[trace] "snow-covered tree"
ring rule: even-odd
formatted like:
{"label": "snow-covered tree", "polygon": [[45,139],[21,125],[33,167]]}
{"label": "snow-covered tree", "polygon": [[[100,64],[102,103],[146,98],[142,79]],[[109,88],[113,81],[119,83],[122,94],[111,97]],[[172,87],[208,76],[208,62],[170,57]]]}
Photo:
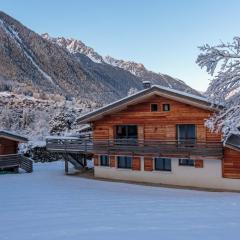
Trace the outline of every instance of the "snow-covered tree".
{"label": "snow-covered tree", "polygon": [[138,89],[131,87],[128,92],[128,96],[132,95],[138,92]]}
{"label": "snow-covered tree", "polygon": [[219,112],[212,117],[206,121],[206,125],[213,131],[220,131],[223,133],[223,137],[224,143],[231,134],[236,134],[240,135],[240,37],[235,37],[232,43],[222,43],[215,46],[211,46],[207,44],[199,48],[202,53],[198,57],[196,63],[202,68],[206,68],[206,70],[212,77],[212,79],[206,93],[210,100],[215,104],[224,106],[223,108],[219,107]]}
{"label": "snow-covered tree", "polygon": [[48,135],[48,122],[49,122],[48,118],[48,114],[46,111],[42,110],[38,110],[26,108],[27,109],[17,111],[17,109],[9,109],[5,107],[1,112],[0,117],[1,129],[3,129],[13,131],[27,136],[31,139],[42,138],[47,135]]}
{"label": "snow-covered tree", "polygon": [[49,123],[50,127],[50,133],[53,134],[59,134],[57,135],[63,134],[72,130],[73,126],[72,126],[75,121],[77,114],[75,109],[71,109],[63,108],[60,112],[56,113],[52,118]]}
{"label": "snow-covered tree", "polygon": [[19,114],[17,112],[7,108],[8,107],[4,107],[1,112],[0,117],[1,129],[11,130],[15,130],[19,128],[21,124],[20,123],[21,120],[17,120],[20,119]]}

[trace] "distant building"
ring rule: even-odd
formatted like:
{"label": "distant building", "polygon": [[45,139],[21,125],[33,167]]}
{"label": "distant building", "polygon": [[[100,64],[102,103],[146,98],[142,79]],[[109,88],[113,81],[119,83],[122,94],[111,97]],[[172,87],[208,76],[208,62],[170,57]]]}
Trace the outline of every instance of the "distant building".
{"label": "distant building", "polygon": [[7,131],[2,130],[1,132],[0,130],[0,170],[10,170],[16,172],[18,172],[19,168],[22,168],[28,172],[32,172],[32,161],[18,154],[18,144],[20,143],[24,143],[28,142],[28,139],[15,133]]}

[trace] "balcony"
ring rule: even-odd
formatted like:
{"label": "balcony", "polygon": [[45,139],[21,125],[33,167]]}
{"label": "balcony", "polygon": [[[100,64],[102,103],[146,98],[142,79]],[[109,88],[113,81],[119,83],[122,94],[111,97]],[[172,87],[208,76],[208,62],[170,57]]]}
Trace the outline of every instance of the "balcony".
{"label": "balcony", "polygon": [[46,149],[51,152],[76,153],[86,154],[94,152],[93,151],[93,143],[91,137],[84,138],[72,137],[61,137],[55,136],[57,137],[50,137],[46,138]]}
{"label": "balcony", "polygon": [[221,142],[200,142],[191,140],[187,141],[171,141],[149,140],[127,139],[110,139],[102,140],[82,139],[75,138],[73,139],[62,139],[47,139],[47,148],[49,151],[64,152],[77,152],[85,154],[91,154],[89,153],[98,154],[134,154],[141,155],[145,154],[162,156],[181,157],[185,158],[194,157],[207,157],[212,158],[221,159],[223,155],[223,146]]}
{"label": "balcony", "polygon": [[118,139],[116,140],[110,140],[94,141],[93,145],[94,153],[100,153],[107,152],[111,154],[149,154],[163,156],[190,157],[194,156],[201,157],[222,158],[223,154],[223,146],[221,142],[195,142],[191,140],[189,141],[161,141],[155,140],[149,141],[151,140],[124,139]]}

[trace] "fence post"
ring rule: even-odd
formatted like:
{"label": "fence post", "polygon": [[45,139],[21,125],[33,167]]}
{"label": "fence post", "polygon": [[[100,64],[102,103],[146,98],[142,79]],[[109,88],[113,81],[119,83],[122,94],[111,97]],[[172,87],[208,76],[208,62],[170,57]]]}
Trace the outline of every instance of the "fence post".
{"label": "fence post", "polygon": [[83,140],[84,142],[85,154],[87,151],[87,140],[85,139]]}
{"label": "fence post", "polygon": [[68,169],[68,162],[65,158],[65,172],[67,175],[69,170]]}

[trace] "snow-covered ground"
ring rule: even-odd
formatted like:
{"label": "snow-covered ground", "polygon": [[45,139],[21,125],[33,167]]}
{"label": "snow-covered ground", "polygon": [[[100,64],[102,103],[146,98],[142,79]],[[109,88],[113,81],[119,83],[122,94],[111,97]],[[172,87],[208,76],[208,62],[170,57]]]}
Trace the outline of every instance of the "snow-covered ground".
{"label": "snow-covered ground", "polygon": [[124,240],[129,239],[133,240],[138,239],[189,240],[203,239],[205,240],[236,239],[240,237],[239,231],[240,227],[240,193],[220,193],[173,189],[100,181],[64,175],[62,162],[46,164],[36,164],[32,174],[16,174],[0,175],[1,190],[0,195],[0,239],[21,240],[50,240],[87,239],[92,240],[97,239],[112,240],[119,239]]}

